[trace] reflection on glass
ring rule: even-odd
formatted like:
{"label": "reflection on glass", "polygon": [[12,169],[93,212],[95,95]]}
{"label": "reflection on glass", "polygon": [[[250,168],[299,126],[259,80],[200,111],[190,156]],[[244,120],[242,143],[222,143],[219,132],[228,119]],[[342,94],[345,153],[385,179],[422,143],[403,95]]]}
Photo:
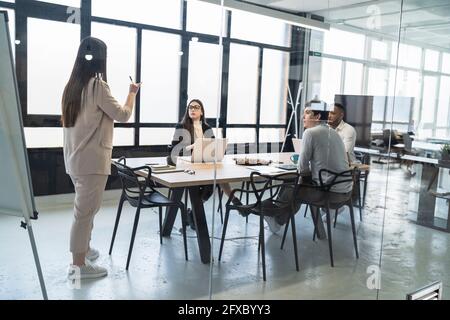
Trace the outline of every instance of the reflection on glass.
{"label": "reflection on glass", "polygon": [[168,145],[171,143],[174,132],[174,128],[140,128],[140,146],[161,145]]}
{"label": "reflection on glass", "polygon": [[438,71],[439,59],[439,52],[434,50],[426,49],[425,52],[425,62],[424,66],[426,70],[437,71]]}
{"label": "reflection on glass", "polygon": [[188,85],[188,101],[195,99],[200,99],[204,104],[206,116],[208,118],[215,118],[217,115],[217,106],[219,94],[218,90],[221,77],[220,52],[221,48],[217,45],[213,44],[191,41],[189,44],[189,62]]}
{"label": "reflection on glass", "polygon": [[92,3],[92,15],[96,16],[109,18],[151,25],[155,25],[165,27],[177,29],[181,29],[182,5],[182,0],[154,0],[150,1],[146,0],[129,0],[125,3],[121,1],[101,0],[94,0]]}
{"label": "reflection on glass", "polygon": [[348,60],[345,64],[345,75],[344,90],[344,94],[360,95],[362,90],[363,78],[363,64],[360,63],[348,62]]}
{"label": "reflection on glass", "polygon": [[[50,3],[64,5],[64,6],[75,7],[79,8],[81,3],[81,0],[38,0],[38,1]],[[95,0],[97,1],[99,0]]]}
{"label": "reflection on glass", "polygon": [[28,47],[27,63],[28,69],[28,83],[27,87],[28,93],[28,114],[41,114],[56,115],[61,114],[61,102],[62,94],[71,74],[75,60],[79,44],[80,34],[80,26],[75,24],[28,18],[28,31],[27,35]]}
{"label": "reflection on glass", "polygon": [[142,71],[141,78],[144,84],[141,90],[140,115],[140,121],[144,123],[158,122],[161,123],[174,123],[178,122],[179,100],[180,82],[179,78],[181,61],[180,51],[181,41],[180,36],[164,33],[144,30],[142,36]]}
{"label": "reflection on glass", "polygon": [[[129,80],[130,75],[135,81],[136,67],[136,30],[132,28],[122,27],[98,23],[92,23],[92,36],[100,39],[106,43],[107,47],[107,66],[108,84],[111,90],[112,94],[121,104],[124,103],[129,91],[130,79]],[[129,121],[130,122],[134,122],[134,110],[133,114]]]}
{"label": "reflection on glass", "polygon": [[231,44],[230,49],[229,79],[228,92],[227,122],[231,124],[256,124],[257,87],[258,81],[258,48],[239,44]]}
{"label": "reflection on glass", "polygon": [[[286,106],[289,65],[289,54],[277,50],[265,49],[263,55],[263,65],[261,89],[261,109],[260,124],[284,124],[286,120]],[[296,99],[296,93],[292,93],[294,99]]]}
{"label": "reflection on glass", "polygon": [[435,111],[436,97],[437,81],[436,77],[430,76],[424,76],[424,84],[422,104],[421,123],[424,125],[434,122]]}
{"label": "reflection on glass", "polygon": [[335,94],[341,93],[341,72],[342,64],[341,60],[332,59],[326,58],[322,59],[321,85],[319,99],[331,104],[334,100]]}
{"label": "reflection on glass", "polygon": [[[187,26],[186,24],[187,31],[196,32],[214,35],[219,36],[221,35],[221,27],[219,22],[222,21],[222,10],[220,6],[200,1],[188,1],[187,4]],[[223,35],[226,36],[227,32],[227,20],[224,16],[223,24]]]}
{"label": "reflection on glass", "polygon": [[282,46],[290,46],[290,26],[284,22],[271,18],[243,11],[232,11],[232,16],[231,37],[246,40]]}
{"label": "reflection on glass", "polygon": [[[364,59],[365,36],[361,34],[350,32],[345,31],[333,28],[331,28],[329,32],[325,32],[324,37],[324,48],[322,52],[339,56],[348,57],[358,59]],[[350,45],[341,45],[345,43],[352,44]]]}
{"label": "reflection on glass", "polygon": [[255,143],[256,141],[256,130],[251,128],[228,128],[226,132],[227,137],[228,141],[229,144],[234,143]]}
{"label": "reflection on glass", "polygon": [[113,143],[114,146],[133,146],[134,144],[134,129],[130,128],[114,128]]}
{"label": "reflection on glass", "polygon": [[63,128],[24,128],[25,139],[27,148],[63,148]]}

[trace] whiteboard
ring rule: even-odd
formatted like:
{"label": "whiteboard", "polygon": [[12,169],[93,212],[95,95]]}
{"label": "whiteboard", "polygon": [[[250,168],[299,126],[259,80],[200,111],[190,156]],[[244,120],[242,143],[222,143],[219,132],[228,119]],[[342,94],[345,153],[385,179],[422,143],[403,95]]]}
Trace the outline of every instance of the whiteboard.
{"label": "whiteboard", "polygon": [[0,120],[0,214],[12,215],[14,216],[25,217],[27,221],[31,218],[34,218],[35,206],[30,173],[27,151],[25,142],[20,102],[17,87],[17,82],[15,73],[6,11],[0,11]]}

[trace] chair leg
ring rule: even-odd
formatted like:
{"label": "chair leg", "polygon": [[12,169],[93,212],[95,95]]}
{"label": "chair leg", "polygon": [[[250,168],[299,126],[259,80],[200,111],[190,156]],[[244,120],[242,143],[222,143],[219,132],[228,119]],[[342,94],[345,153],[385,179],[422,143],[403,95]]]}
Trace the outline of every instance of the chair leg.
{"label": "chair leg", "polygon": [[138,206],[135,217],[133,228],[131,240],[128,255],[126,267],[126,270],[128,270],[132,252],[135,239],[135,237],[139,220],[140,214],[140,207]]}
{"label": "chair leg", "polygon": [[285,240],[289,226],[290,222],[290,220],[288,220],[286,224],[285,229],[284,231],[282,240],[280,249],[283,250]]}
{"label": "chair leg", "polygon": [[[241,185],[241,190],[243,190],[245,185],[245,184],[244,180]],[[241,191],[240,195],[239,200],[242,201],[242,198],[243,194]]]}
{"label": "chair leg", "polygon": [[[318,217],[314,214],[313,207],[310,207],[312,219],[313,219],[314,230],[313,233],[313,240],[314,242],[316,237],[317,231]],[[316,214],[320,214],[320,208],[315,208],[316,212]]]}
{"label": "chair leg", "polygon": [[363,206],[365,206],[366,193],[367,187],[367,183],[369,172],[370,171],[366,171],[365,174],[364,182],[363,197]]}
{"label": "chair leg", "polygon": [[329,207],[328,204],[326,208],[327,224],[327,229],[328,235],[327,233],[328,238],[329,250],[330,256],[331,266],[334,267],[333,252],[332,243],[331,224],[331,220]]}
{"label": "chair leg", "polygon": [[349,204],[351,222],[352,228],[353,238],[355,251],[357,259],[359,258],[358,248],[357,245],[357,241],[355,223],[354,214],[353,210],[353,206],[351,204],[351,200]]}
{"label": "chair leg", "polygon": [[[249,194],[247,191],[246,195],[246,205],[250,204],[249,203]],[[250,182],[246,182],[246,190],[248,190],[250,187]]]}
{"label": "chair leg", "polygon": [[360,221],[362,221],[362,208],[361,193],[360,184],[358,180],[358,188],[357,193],[359,194],[357,194],[359,206]]}
{"label": "chair leg", "polygon": [[291,216],[291,222],[292,228],[291,226],[292,231],[293,243],[294,247],[295,261],[296,267],[296,271],[299,271],[298,253],[297,242],[296,231],[295,220],[295,216],[293,213]]}
{"label": "chair leg", "polygon": [[187,212],[183,206],[181,204],[179,208],[180,209],[181,215],[182,226],[183,238],[184,247],[185,255],[185,260],[188,261],[187,239],[186,233],[187,219]]}
{"label": "chair leg", "polygon": [[160,243],[162,246],[163,241],[162,236],[162,208],[160,205],[159,210],[159,231]]}
{"label": "chair leg", "polygon": [[307,212],[309,207],[309,205],[306,205],[304,215],[305,218],[307,216]]}
{"label": "chair leg", "polygon": [[338,215],[338,209],[336,209],[335,213],[334,226],[332,227],[336,228],[337,219]]}
{"label": "chair leg", "polygon": [[219,199],[218,210],[216,211],[220,212],[221,222],[222,225],[224,223],[223,216],[223,210],[222,206],[223,202],[222,203],[224,191],[219,187],[218,189],[219,191],[218,190],[219,195]]}
{"label": "chair leg", "polygon": [[225,217],[223,227],[221,240],[219,252],[218,260],[221,261],[221,259],[223,248],[225,238],[226,234],[227,227],[229,216],[230,210],[231,209],[227,208],[225,213]]}
{"label": "chair leg", "polygon": [[124,195],[122,195],[120,200],[116,217],[112,238],[109,251],[109,255],[111,255],[118,227],[119,222],[121,215],[122,210],[125,199]]}
{"label": "chair leg", "polygon": [[266,281],[266,273],[265,254],[265,248],[264,237],[265,239],[264,232],[264,219],[263,215],[260,215],[260,232],[259,237],[260,241],[261,253],[262,260],[263,276],[263,280]]}

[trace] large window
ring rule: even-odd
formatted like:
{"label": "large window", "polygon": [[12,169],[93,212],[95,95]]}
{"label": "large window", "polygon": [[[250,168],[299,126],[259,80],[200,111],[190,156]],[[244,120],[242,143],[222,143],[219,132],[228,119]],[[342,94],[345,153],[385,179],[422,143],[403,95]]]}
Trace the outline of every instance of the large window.
{"label": "large window", "polygon": [[230,53],[229,81],[228,94],[228,99],[227,122],[231,124],[256,124],[257,97],[258,93],[258,71],[259,51],[257,47],[237,44],[231,44]]}
{"label": "large window", "polygon": [[179,77],[180,71],[181,50],[180,45],[181,40],[180,36],[151,31],[144,30],[142,37],[142,73],[141,77],[143,84],[141,91],[140,116],[140,121],[144,123],[174,123],[178,121],[178,114],[180,83]]}
{"label": "large window", "polygon": [[[129,91],[130,76],[135,80],[136,70],[136,30],[133,28],[121,27],[98,23],[92,23],[92,36],[97,37],[105,42],[108,48],[107,51],[107,66],[108,84],[111,90],[112,95],[121,103],[124,103]],[[134,115],[130,120],[130,122],[134,122]]]}
{"label": "large window", "polygon": [[[284,124],[286,120],[286,110],[288,78],[289,54],[278,50],[265,49],[263,55],[263,66],[261,90],[261,101],[260,124]],[[296,99],[296,93],[293,93],[293,99]]]}
{"label": "large window", "polygon": [[199,1],[187,1],[187,30],[189,31],[209,34],[213,35],[220,36],[223,30],[223,35],[226,35],[227,30],[226,28],[227,24],[226,15],[224,17],[223,22],[223,26],[221,26],[220,21],[222,21],[222,10],[220,6],[215,5]]}
{"label": "large window", "polygon": [[102,17],[139,23],[159,26],[177,29],[181,29],[182,5],[182,0],[128,0],[125,2],[121,1],[101,0],[94,0],[92,3],[92,15]]}
{"label": "large window", "polygon": [[219,100],[219,85],[221,77],[220,52],[220,46],[213,44],[195,41],[191,41],[189,45],[189,65],[188,96],[188,100],[199,99],[203,102],[207,119],[208,118],[214,118],[218,116],[217,107]]}
{"label": "large window", "polygon": [[61,101],[63,90],[69,79],[75,60],[79,44],[80,34],[80,25],[30,18],[29,17],[28,25],[28,114],[53,115],[57,115],[61,114]]}

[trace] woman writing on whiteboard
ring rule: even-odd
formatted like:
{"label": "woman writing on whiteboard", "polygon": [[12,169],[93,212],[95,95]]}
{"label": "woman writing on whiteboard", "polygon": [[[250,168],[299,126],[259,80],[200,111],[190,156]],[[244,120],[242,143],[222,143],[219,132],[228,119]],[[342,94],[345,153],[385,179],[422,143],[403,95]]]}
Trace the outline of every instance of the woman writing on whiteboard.
{"label": "woman writing on whiteboard", "polygon": [[129,93],[124,106],[120,105],[112,95],[107,84],[106,66],[107,50],[105,43],[98,39],[89,37],[82,40],[70,78],[64,90],[62,101],[62,124],[64,128],[64,156],[66,171],[70,176],[75,188],[74,215],[70,236],[70,249],[73,260],[68,275],[83,279],[101,277],[107,275],[107,270],[92,263],[99,255],[98,251],[90,247],[90,241],[94,217],[100,208],[103,194],[110,171],[111,162],[114,121],[127,122],[132,114],[136,96],[141,84],[130,84]]}

